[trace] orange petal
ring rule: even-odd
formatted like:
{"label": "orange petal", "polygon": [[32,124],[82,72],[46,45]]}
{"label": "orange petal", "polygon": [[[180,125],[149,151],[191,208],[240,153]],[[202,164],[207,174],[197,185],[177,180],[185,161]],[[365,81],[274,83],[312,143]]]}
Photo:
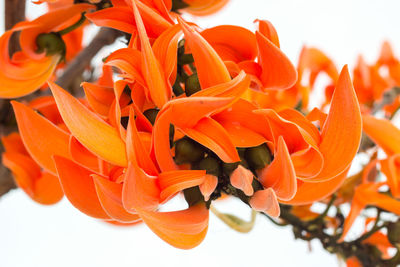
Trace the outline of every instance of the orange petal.
{"label": "orange petal", "polygon": [[139,168],[135,162],[133,162],[128,165],[125,175],[122,194],[122,200],[124,208],[129,212],[135,212],[139,209],[154,210],[158,207],[159,203],[159,199],[160,191],[156,183],[156,177],[148,176],[143,170]]}
{"label": "orange petal", "polygon": [[158,108],[162,108],[164,104],[168,101],[171,96],[172,92],[172,88],[166,84],[165,75],[163,70],[159,62],[155,56],[151,46],[140,14],[138,9],[136,5],[136,0],[132,1],[134,15],[138,30],[138,34],[140,38],[141,46],[142,72],[144,77],[152,99]]}
{"label": "orange petal", "polygon": [[218,177],[215,177],[217,176],[207,174],[206,176],[205,174],[205,179],[203,183],[200,185],[199,186],[200,191],[204,197],[204,200],[208,202],[209,198],[216,188],[218,184]]}
{"label": "orange petal", "polygon": [[258,133],[253,131],[254,130],[249,129],[238,123],[230,121],[221,121],[220,124],[228,133],[235,147],[255,147],[267,142],[267,141],[263,136]]}
{"label": "orange petal", "polygon": [[[52,56],[44,59],[42,64],[34,64],[37,65],[35,72],[39,74],[40,76],[28,79],[28,77],[20,76],[19,75],[20,79],[14,79],[7,76],[2,72],[0,72],[0,84],[1,82],[0,97],[3,98],[14,98],[24,96],[30,94],[38,89],[50,78],[54,71],[60,58],[59,56]],[[19,72],[23,71],[23,67],[21,67]]]}
{"label": "orange petal", "polygon": [[363,119],[363,129],[368,136],[377,144],[389,155],[400,153],[400,130],[392,124],[389,120],[376,118],[370,115],[364,115],[362,119]]}
{"label": "orange petal", "polygon": [[63,190],[66,196],[73,206],[74,206],[79,210],[89,216],[100,219],[109,219],[110,217],[106,214],[99,201],[92,176],[93,172],[67,159],[58,156],[54,156],[54,160]]}
{"label": "orange petal", "polygon": [[158,174],[158,170],[151,158],[149,152],[145,147],[141,140],[138,132],[136,126],[135,119],[135,115],[131,109],[129,118],[130,118],[128,123],[126,140],[127,154],[129,162],[136,161],[139,166],[147,173],[155,176]]}
{"label": "orange petal", "polygon": [[306,182],[298,181],[297,192],[294,198],[289,201],[280,201],[283,203],[293,205],[304,205],[311,204],[317,201],[324,199],[332,194],[338,190],[343,183],[347,177],[349,166],[346,170],[332,179],[325,181],[316,183],[312,182]]}
{"label": "orange petal", "polygon": [[258,20],[258,19],[254,21],[259,23],[258,28],[259,26],[259,32],[271,41],[275,46],[279,48],[280,46],[280,44],[277,32],[275,28],[270,21],[266,20]]}
{"label": "orange petal", "polygon": [[228,82],[207,88],[199,91],[192,95],[192,97],[208,96],[213,97],[239,97],[249,88],[250,84],[250,76],[246,75],[244,71],[241,71],[235,78]]}
{"label": "orange petal", "polygon": [[400,165],[399,167],[400,160],[399,162],[400,155],[395,155],[383,160],[380,161],[381,166],[381,170],[385,175],[387,178],[387,182],[390,189],[391,194],[396,198],[400,198]]}
{"label": "orange petal", "polygon": [[171,123],[179,127],[192,127],[198,123],[200,119],[215,113],[219,110],[226,108],[235,99],[226,97],[192,97],[187,98],[177,99],[169,103],[172,116],[173,114]]}
{"label": "orange petal", "polygon": [[[176,72],[178,42],[181,34],[181,29],[179,25],[175,25],[170,28],[164,31],[155,41],[152,47],[156,57],[159,61],[165,72],[166,78],[169,79],[173,73],[174,69]],[[169,81],[173,83],[175,81]],[[172,76],[175,78],[175,75]]]}
{"label": "orange petal", "polygon": [[130,48],[123,48],[115,51],[108,56],[105,64],[109,66],[113,66],[117,68],[121,71],[127,74],[129,78],[136,81],[142,85],[146,85],[145,84],[141,68],[142,63],[140,51]]}
{"label": "orange petal", "polygon": [[332,100],[329,113],[325,123],[322,129],[321,137],[320,150],[324,157],[324,166],[322,170],[317,176],[313,178],[313,181],[321,181],[330,179],[336,176],[345,170],[351,163],[358,150],[361,138],[362,124],[360,110],[356,95],[350,78],[347,66],[345,66],[340,75]]}
{"label": "orange petal", "polygon": [[333,82],[336,82],[339,76],[339,73],[331,59],[326,56],[323,52],[318,49],[314,48],[303,47],[299,57],[298,68],[299,75],[300,79],[303,75],[303,73],[306,69],[310,69],[310,76],[309,85],[312,87],[319,73],[323,71],[331,78]]}
{"label": "orange petal", "polygon": [[211,118],[205,117],[199,121],[195,127],[191,128],[180,128],[181,131],[194,140],[213,151],[223,162],[231,163],[240,161],[240,158],[234,145],[230,139],[229,135],[225,129],[217,122]]}
{"label": "orange petal", "polygon": [[203,183],[205,179],[206,174],[204,170],[180,170],[176,171],[172,171],[159,173],[158,180],[161,189],[160,198],[160,202],[164,203],[170,199],[174,196],[179,192],[187,188],[197,186]]}
{"label": "orange petal", "polygon": [[169,131],[171,123],[172,118],[172,114],[171,109],[167,108],[165,111],[161,110],[158,115],[155,124],[153,128],[152,143],[152,147],[154,151],[155,157],[159,166],[162,171],[166,171],[177,170],[180,168],[176,164],[171,153],[169,137]]}
{"label": "orange petal", "polygon": [[202,89],[206,88],[223,83],[231,81],[230,75],[224,63],[217,53],[207,41],[196,31],[179,17],[178,18],[179,24],[180,24],[185,35],[185,39],[188,43],[191,51],[194,58],[199,79]]}
{"label": "orange petal", "polygon": [[242,27],[231,25],[222,25],[214,27],[205,30],[201,32],[201,36],[212,46],[221,58],[221,59],[225,61],[229,60],[238,63],[242,61],[249,60],[254,60],[257,55],[257,46],[255,36],[252,32]]}
{"label": "orange petal", "polygon": [[54,155],[62,156],[70,159],[71,158],[69,150],[69,135],[65,132],[29,108],[22,104],[14,101],[12,103],[17,121],[20,134],[26,148],[32,157],[39,165],[53,174],[57,173],[52,157]]}
{"label": "orange petal", "polygon": [[118,131],[100,119],[99,117],[90,111],[78,100],[54,83],[49,83],[51,89],[56,101],[61,115],[65,123],[71,132],[79,141],[82,144],[92,152],[103,159],[120,166],[126,166],[127,162],[125,145],[119,136]]}
{"label": "orange petal", "polygon": [[262,72],[260,78],[265,89],[286,89],[292,87],[296,83],[297,79],[297,71],[293,65],[284,53],[267,38],[259,32],[257,30],[256,36],[259,52],[259,62],[262,68]]}
{"label": "orange petal", "polygon": [[240,165],[231,173],[230,178],[230,182],[234,187],[239,189],[243,191],[247,196],[249,196],[253,195],[254,191],[252,186],[253,178],[253,173],[249,170]]}
{"label": "orange petal", "polygon": [[265,188],[272,188],[275,192],[278,199],[286,201],[291,200],[295,196],[297,189],[297,183],[295,170],[292,162],[287,148],[284,140],[281,135],[278,140],[277,150],[274,156],[274,159],[271,164],[264,168],[259,175],[259,179]]}
{"label": "orange petal", "polygon": [[124,32],[132,34],[136,32],[136,26],[132,12],[130,8],[126,7],[113,7],[104,9],[91,13],[84,15],[97,26],[113,28]]}
{"label": "orange petal", "polygon": [[71,160],[72,159],[78,163],[96,172],[100,171],[99,170],[99,162],[98,158],[83,146],[75,137],[71,136],[70,135],[69,146],[71,156]]}
{"label": "orange petal", "polygon": [[257,211],[266,213],[270,216],[277,218],[280,214],[280,209],[278,201],[274,191],[271,187],[266,189],[257,191],[254,194],[251,198],[249,203],[252,208]]}
{"label": "orange petal", "polygon": [[113,88],[98,85],[86,82],[85,82],[81,84],[85,92],[86,98],[91,108],[98,113],[104,116],[106,116],[109,114],[109,110],[114,99],[114,93],[112,89]]}
{"label": "orange petal", "polygon": [[41,204],[47,205],[54,204],[58,202],[63,198],[64,194],[64,193],[61,187],[60,182],[57,176],[55,176],[47,172],[42,172],[40,178],[36,181],[35,186],[35,193],[34,200]]}
{"label": "orange petal", "polygon": [[208,209],[202,203],[191,207],[185,210],[170,212],[154,212],[141,210],[139,214],[140,216],[150,229],[162,239],[166,242],[175,247],[183,249],[190,249],[200,244],[204,238],[207,232],[209,215]]}
{"label": "orange petal", "polygon": [[141,218],[136,214],[132,214],[127,212],[124,208],[122,204],[122,193],[123,185],[108,180],[98,175],[94,174],[93,173],[92,178],[93,178],[97,194],[100,202],[104,210],[111,218],[124,223],[130,223],[137,222]]}

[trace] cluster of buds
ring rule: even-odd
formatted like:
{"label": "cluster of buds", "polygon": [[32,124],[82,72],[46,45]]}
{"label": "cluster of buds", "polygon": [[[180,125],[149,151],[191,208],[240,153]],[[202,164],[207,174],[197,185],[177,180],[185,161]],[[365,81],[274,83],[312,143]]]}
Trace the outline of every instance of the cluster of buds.
{"label": "cluster of buds", "polygon": [[[280,48],[278,34],[270,21],[256,20],[257,31],[253,32],[240,26],[224,25],[203,30],[193,23],[185,20],[180,14],[205,15],[218,11],[228,1],[164,0],[140,0],[80,1],[47,1],[49,12],[30,22],[21,22],[0,37],[0,98],[17,98],[50,87],[51,95],[42,95],[28,101],[12,101],[19,132],[3,137],[3,164],[11,170],[18,185],[34,200],[43,204],[55,204],[65,195],[77,209],[91,217],[112,223],[128,225],[143,222],[164,241],[178,248],[188,249],[197,246],[206,236],[211,203],[224,196],[237,197],[254,210],[277,219],[292,206],[292,213],[299,217],[314,217],[309,208],[311,204],[328,199],[337,192],[337,198],[328,205],[338,206],[350,202],[352,207],[337,241],[342,241],[359,213],[368,205],[400,215],[400,187],[399,174],[400,132],[390,121],[372,117],[380,100],[399,80],[400,63],[386,43],[377,64],[369,66],[361,60],[354,71],[354,87],[346,65],[339,74],[333,62],[322,52],[314,48],[303,48],[296,68]],[[81,42],[86,19],[99,26],[112,28],[123,33],[128,40],[125,48],[115,50],[103,60],[102,74],[96,82],[85,82],[81,84],[86,97],[78,97],[54,83],[64,67],[83,49]],[[368,136],[389,155],[387,159],[377,160],[369,147],[359,153],[370,155],[371,161],[360,174],[347,179],[350,166],[359,149],[363,129]],[[332,79],[325,89],[326,101],[320,108],[309,109],[309,98],[319,74],[324,72]],[[164,212],[163,205],[177,195],[183,195],[187,205],[187,209]],[[20,30],[20,51],[8,56],[8,45],[11,35]],[[384,105],[388,114],[393,114],[400,104],[397,95]],[[388,224],[389,239],[398,244],[398,224]],[[376,177],[377,163],[388,179],[382,181]],[[382,77],[379,68],[389,68],[389,77]],[[379,189],[388,184],[391,194],[382,194]],[[312,222],[328,224],[326,218]],[[331,222],[329,227],[338,227],[337,223]]]}

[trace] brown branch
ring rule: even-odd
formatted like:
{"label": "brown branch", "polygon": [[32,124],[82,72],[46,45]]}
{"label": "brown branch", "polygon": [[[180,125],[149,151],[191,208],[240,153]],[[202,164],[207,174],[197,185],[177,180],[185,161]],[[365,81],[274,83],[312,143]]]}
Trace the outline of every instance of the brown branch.
{"label": "brown branch", "polygon": [[101,28],[100,30],[87,47],[82,50],[67,66],[65,70],[61,76],[57,79],[56,83],[60,86],[66,88],[73,84],[75,79],[81,76],[86,67],[89,65],[92,59],[104,46],[112,44],[122,33],[113,29],[105,28]]}
{"label": "brown branch", "polygon": [[[12,28],[15,24],[21,21],[25,20],[25,12],[26,0],[5,0],[5,29],[8,30]],[[9,48],[10,54],[12,54],[19,49],[18,35],[14,34],[11,39],[10,41]]]}
{"label": "brown branch", "polygon": [[[5,0],[5,12],[4,16],[5,24],[5,29],[8,30],[12,28],[15,24],[21,21],[25,20],[25,12],[26,0]],[[10,112],[11,108],[8,100],[0,100],[0,134],[3,135],[10,133],[15,127],[15,125],[11,125],[13,120],[12,114]],[[0,197],[16,187],[14,181],[10,172],[4,165],[0,165]],[[19,50],[18,34],[13,34],[9,44],[9,51],[10,55]],[[5,151],[1,145],[0,152]]]}

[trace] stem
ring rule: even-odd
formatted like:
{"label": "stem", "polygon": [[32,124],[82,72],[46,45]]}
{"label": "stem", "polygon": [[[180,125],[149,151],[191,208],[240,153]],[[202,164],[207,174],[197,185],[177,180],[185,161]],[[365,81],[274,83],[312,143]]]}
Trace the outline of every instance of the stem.
{"label": "stem", "polygon": [[86,20],[85,13],[84,11],[81,15],[80,19],[77,22],[70,26],[58,32],[61,36],[67,34],[81,26]]}
{"label": "stem", "polygon": [[75,78],[80,76],[88,65],[89,65],[92,59],[104,46],[112,44],[120,34],[120,32],[109,28],[101,28],[100,30],[87,47],[84,48],[67,66],[65,70],[61,76],[57,79],[56,83],[60,86],[65,88],[70,86],[74,82]]}

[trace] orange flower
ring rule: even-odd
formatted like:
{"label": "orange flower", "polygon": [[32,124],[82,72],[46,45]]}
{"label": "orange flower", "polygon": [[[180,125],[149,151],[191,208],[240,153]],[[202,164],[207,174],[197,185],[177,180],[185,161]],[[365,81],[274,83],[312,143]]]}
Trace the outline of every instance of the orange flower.
{"label": "orange flower", "polygon": [[[45,35],[47,33],[59,30],[60,25],[65,25],[64,21],[91,8],[91,5],[83,4],[77,4],[50,12],[30,22],[22,22],[18,24],[11,30],[3,34],[0,38],[0,81],[1,85],[0,92],[0,97],[5,98],[11,98],[23,96],[31,93],[36,90],[48,80],[53,73],[64,52],[63,41],[55,34]],[[20,45],[22,50],[14,54],[11,60],[8,54],[8,45],[11,34],[16,31],[21,31],[20,38]]]}

